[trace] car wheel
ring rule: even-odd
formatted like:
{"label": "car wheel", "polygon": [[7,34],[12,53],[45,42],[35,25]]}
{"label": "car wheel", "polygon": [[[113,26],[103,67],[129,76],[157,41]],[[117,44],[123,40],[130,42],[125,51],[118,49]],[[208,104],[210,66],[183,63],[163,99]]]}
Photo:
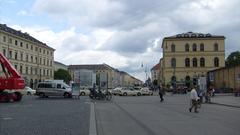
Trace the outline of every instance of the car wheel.
{"label": "car wheel", "polygon": [[85,92],[81,92],[80,94],[81,96],[85,96],[86,95]]}
{"label": "car wheel", "polygon": [[31,92],[27,92],[27,95],[31,95]]}
{"label": "car wheel", "polygon": [[123,92],[123,96],[127,96],[127,95],[126,91],[124,94]]}
{"label": "car wheel", "polygon": [[140,94],[138,91],[137,96],[141,96],[141,92]]}
{"label": "car wheel", "polygon": [[18,92],[15,92],[15,93],[17,97],[17,98],[14,100],[18,102],[21,101],[22,97],[22,94]]}
{"label": "car wheel", "polygon": [[45,96],[45,94],[44,93],[40,93],[39,96],[40,98],[44,98]]}
{"label": "car wheel", "polygon": [[70,98],[71,97],[69,93],[64,93],[64,98]]}

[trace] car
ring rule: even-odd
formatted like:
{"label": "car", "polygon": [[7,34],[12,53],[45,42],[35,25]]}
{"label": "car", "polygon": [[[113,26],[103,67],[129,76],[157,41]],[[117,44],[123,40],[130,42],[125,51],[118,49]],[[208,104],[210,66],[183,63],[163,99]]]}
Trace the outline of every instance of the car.
{"label": "car", "polygon": [[29,87],[25,87],[24,89],[20,91],[22,93],[20,94],[27,95],[35,95],[36,94],[36,90],[32,89]]}
{"label": "car", "polygon": [[82,87],[84,88],[80,88],[80,96],[85,96],[90,94],[90,90],[88,88]]}
{"label": "car", "polygon": [[117,87],[113,89],[112,92],[113,95],[119,95],[120,91],[122,88],[121,87]]}
{"label": "car", "polygon": [[62,81],[63,82],[55,81],[44,81],[46,82],[42,82],[38,83],[38,85],[36,91],[36,95],[42,98],[52,96],[62,96],[66,98],[72,98],[72,91],[71,87]]}
{"label": "car", "polygon": [[120,90],[119,95],[122,96],[141,96],[141,92],[138,90],[134,90],[133,88],[129,87],[124,87]]}
{"label": "car", "polygon": [[144,87],[140,89],[142,95],[153,95],[153,91],[149,90],[149,88],[148,87]]}

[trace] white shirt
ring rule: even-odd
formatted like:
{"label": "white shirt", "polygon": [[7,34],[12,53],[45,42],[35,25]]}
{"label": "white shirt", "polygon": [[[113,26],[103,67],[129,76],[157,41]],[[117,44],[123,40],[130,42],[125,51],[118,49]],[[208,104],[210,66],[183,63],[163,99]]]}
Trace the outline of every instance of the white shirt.
{"label": "white shirt", "polygon": [[197,100],[199,99],[198,95],[195,89],[192,89],[190,93],[190,97],[191,101],[192,99]]}

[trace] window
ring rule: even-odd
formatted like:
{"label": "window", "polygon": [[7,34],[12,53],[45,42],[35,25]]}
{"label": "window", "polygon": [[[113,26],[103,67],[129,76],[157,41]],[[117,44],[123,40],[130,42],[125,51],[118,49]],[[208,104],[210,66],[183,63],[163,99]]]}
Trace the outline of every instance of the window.
{"label": "window", "polygon": [[28,67],[26,65],[25,72],[27,75],[28,73]]}
{"label": "window", "polygon": [[38,56],[35,56],[35,60],[36,64],[38,60],[37,57]]}
{"label": "window", "polygon": [[41,53],[41,48],[39,48],[39,52]]}
{"label": "window", "polygon": [[193,67],[197,67],[197,58],[193,58],[192,63],[193,63]]}
{"label": "window", "polygon": [[43,74],[45,77],[45,69],[43,69]]}
{"label": "window", "polygon": [[3,49],[3,55],[6,56],[6,49]]}
{"label": "window", "polygon": [[31,67],[30,70],[30,74],[33,74],[33,67]]}
{"label": "window", "polygon": [[38,63],[42,64],[42,58],[40,58],[40,62]]}
{"label": "window", "polygon": [[200,51],[204,51],[204,44],[202,42],[200,45]]}
{"label": "window", "polygon": [[39,48],[35,47],[35,51],[38,51],[38,49]]}
{"label": "window", "polygon": [[9,58],[12,58],[12,51],[9,51]]}
{"label": "window", "polygon": [[185,67],[190,67],[190,60],[191,59],[187,58],[185,60]]}
{"label": "window", "polygon": [[18,58],[17,55],[18,57],[18,53],[16,52],[15,52],[15,60],[19,59]]}
{"label": "window", "polygon": [[57,88],[60,89],[61,89],[61,84],[57,84]]}
{"label": "window", "polygon": [[219,67],[219,58],[215,57],[214,60],[214,65],[215,67]]}
{"label": "window", "polygon": [[185,46],[185,51],[188,52],[189,52],[189,46],[188,42]]}
{"label": "window", "polygon": [[46,63],[46,60],[44,58],[43,60],[43,65],[47,64]]}
{"label": "window", "polygon": [[3,42],[6,42],[6,38],[7,37],[3,36]]}
{"label": "window", "polygon": [[12,38],[9,38],[9,43],[12,44]]}
{"label": "window", "polygon": [[28,62],[28,54],[26,54],[26,62]]}
{"label": "window", "polygon": [[47,51],[47,55],[49,55],[49,51]]}
{"label": "window", "polygon": [[171,67],[175,68],[176,66],[176,60],[177,59],[173,58],[171,60]]}
{"label": "window", "polygon": [[20,72],[22,75],[22,64],[20,67]]}
{"label": "window", "polygon": [[31,56],[31,61],[33,64],[33,56]]}
{"label": "window", "polygon": [[20,47],[23,47],[23,43],[21,41],[20,43]]}
{"label": "window", "polygon": [[28,44],[26,44],[26,48],[28,49]]}
{"label": "window", "polygon": [[47,60],[47,66],[49,66],[49,60]]}
{"label": "window", "polygon": [[171,46],[171,51],[174,52],[175,52],[175,45],[173,43]]}
{"label": "window", "polygon": [[21,62],[23,59],[23,53],[21,53],[20,56]]}
{"label": "window", "polygon": [[18,45],[18,41],[16,39],[15,41],[15,45]]}
{"label": "window", "polygon": [[205,67],[205,59],[204,58],[200,58],[200,67]]}
{"label": "window", "polygon": [[216,42],[214,45],[214,51],[218,51],[218,44]]}
{"label": "window", "polygon": [[15,67],[16,71],[18,68],[18,66],[16,64]]}
{"label": "window", "polygon": [[197,51],[197,45],[194,43],[192,47],[192,51]]}
{"label": "window", "polygon": [[31,44],[31,50],[33,50],[33,46]]}

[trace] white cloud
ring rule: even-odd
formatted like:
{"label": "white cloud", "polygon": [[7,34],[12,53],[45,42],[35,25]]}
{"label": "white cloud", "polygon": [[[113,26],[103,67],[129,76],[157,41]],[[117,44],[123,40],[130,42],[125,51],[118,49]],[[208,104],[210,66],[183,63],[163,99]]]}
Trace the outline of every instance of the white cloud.
{"label": "white cloud", "polygon": [[23,15],[23,16],[27,15],[27,12],[23,10],[22,10],[18,12],[17,11],[17,15]]}

